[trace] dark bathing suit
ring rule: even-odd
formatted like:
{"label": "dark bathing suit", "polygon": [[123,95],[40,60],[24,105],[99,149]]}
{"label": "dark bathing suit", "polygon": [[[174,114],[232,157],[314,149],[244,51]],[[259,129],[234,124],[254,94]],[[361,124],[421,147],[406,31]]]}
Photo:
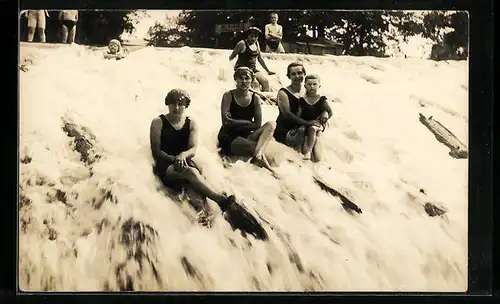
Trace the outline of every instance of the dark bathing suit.
{"label": "dark bathing suit", "polygon": [[[249,129],[246,127],[238,127],[226,125],[222,125],[219,131],[218,136],[218,145],[221,149],[221,154],[226,155],[233,155],[231,151],[231,145],[232,141],[238,137],[242,137],[246,138],[254,131]],[[232,119],[253,121],[255,113],[255,93],[252,94],[251,101],[249,105],[245,107],[240,106],[236,101],[233,94],[233,90],[230,91],[232,98],[229,110]]]}
{"label": "dark bathing suit", "polygon": [[278,40],[267,40],[266,42],[268,47],[272,50],[275,51],[278,49],[280,41]]}
{"label": "dark bathing suit", "polygon": [[[279,114],[276,120],[276,127],[274,135],[275,140],[281,143],[286,144],[285,140],[287,132],[298,127],[298,125],[294,122],[285,117],[280,108]],[[284,91],[288,97],[291,112],[294,114],[297,114],[299,107],[300,100],[294,95],[285,88],[281,88],[280,91]]]}
{"label": "dark bathing suit", "polygon": [[[174,129],[164,114],[159,116],[162,121],[161,140],[160,149],[167,154],[172,156],[176,156],[182,152],[188,150],[190,130],[190,118],[187,116],[183,127],[179,130]],[[173,188],[178,188],[182,182],[179,182],[165,179],[165,173],[170,165],[175,164],[171,161],[159,160],[158,158],[155,162],[154,171],[160,178],[165,185],[167,184]],[[189,166],[194,168],[199,169],[190,157],[187,161]]]}
{"label": "dark bathing suit", "polygon": [[68,29],[68,31],[71,31],[72,29],[76,24],[76,22],[72,20],[62,20],[62,24],[66,26]]}
{"label": "dark bathing suit", "polygon": [[235,65],[235,69],[242,66],[250,68],[254,73],[258,72],[256,65],[257,59],[260,53],[258,49],[254,51],[249,48],[248,42],[244,39],[245,45],[246,47],[244,52],[239,54],[238,53],[238,58]]}
{"label": "dark bathing suit", "polygon": [[302,111],[301,115],[300,115],[302,119],[309,121],[318,119],[318,118],[326,109],[326,102],[327,98],[325,96],[321,96],[317,102],[316,103],[312,105],[306,102],[304,98],[300,98],[300,104]]}

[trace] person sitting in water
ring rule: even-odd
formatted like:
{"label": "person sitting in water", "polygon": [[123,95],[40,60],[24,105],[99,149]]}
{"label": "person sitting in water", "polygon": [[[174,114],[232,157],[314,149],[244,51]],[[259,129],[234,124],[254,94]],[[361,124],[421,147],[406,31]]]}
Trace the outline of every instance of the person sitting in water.
{"label": "person sitting in water", "polygon": [[104,57],[106,59],[114,59],[118,60],[122,59],[126,57],[128,53],[127,50],[122,48],[121,45],[120,41],[116,39],[112,39],[108,44],[108,50],[105,52]]}
{"label": "person sitting in water", "polygon": [[290,85],[279,90],[277,95],[277,99],[279,114],[276,120],[276,128],[274,133],[274,137],[276,141],[300,151],[304,141],[304,132],[305,128],[300,128],[300,126],[311,126],[315,124],[304,120],[298,116],[300,100],[304,93],[302,84],[306,73],[305,69],[302,63],[297,62],[293,62],[287,66],[287,76],[291,81]]}
{"label": "person sitting in water", "polygon": [[283,36],[283,30],[282,26],[277,23],[278,19],[278,13],[271,13],[270,18],[270,23],[265,26],[266,49],[266,53],[267,52],[286,53],[281,43]]}
{"label": "person sitting in water", "polygon": [[216,202],[224,213],[235,201],[234,195],[226,196],[215,191],[208,183],[193,160],[196,152],[198,140],[198,127],[194,120],[186,115],[186,109],[189,107],[191,100],[187,92],[181,89],[174,89],[169,91],[165,99],[165,103],[168,107],[168,113],[159,116],[153,119],[150,129],[150,141],[152,154],[155,162],[155,172],[165,185],[173,187],[177,187],[183,183],[189,184],[194,190]]}
{"label": "person sitting in water", "polygon": [[230,61],[234,59],[238,55],[238,58],[235,65],[235,69],[242,66],[250,68],[254,74],[256,79],[262,87],[262,91],[269,92],[270,90],[269,82],[267,78],[264,73],[259,71],[256,66],[257,60],[266,71],[268,75],[274,75],[275,73],[270,71],[261,55],[261,52],[258,40],[259,35],[262,33],[261,30],[255,27],[250,27],[246,32],[247,38],[238,42],[229,57]]}
{"label": "person sitting in water", "polygon": [[305,139],[303,143],[301,151],[304,155],[304,160],[312,160],[318,163],[321,159],[320,136],[323,132],[328,120],[333,114],[326,97],[318,94],[318,90],[321,86],[319,76],[315,74],[310,74],[305,77],[305,84],[306,94],[300,98],[299,105],[298,116],[305,121],[309,122],[309,125],[300,125],[298,132],[305,132]]}
{"label": "person sitting in water", "polygon": [[221,113],[222,125],[218,134],[218,147],[221,147],[221,155],[248,156],[254,157],[252,160],[257,162],[272,172],[275,173],[264,153],[267,145],[272,139],[275,128],[275,121],[266,122],[262,127],[262,118],[261,99],[258,94],[250,91],[250,86],[255,77],[253,72],[250,68],[244,67],[240,67],[235,70],[233,77],[236,82],[236,89],[227,91],[223,94],[221,106]]}

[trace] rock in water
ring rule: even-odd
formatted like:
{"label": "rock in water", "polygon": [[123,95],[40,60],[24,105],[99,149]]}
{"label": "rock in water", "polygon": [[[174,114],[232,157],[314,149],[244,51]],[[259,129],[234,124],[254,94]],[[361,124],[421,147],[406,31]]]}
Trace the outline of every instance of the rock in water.
{"label": "rock in water", "polygon": [[362,210],[357,205],[342,194],[336,190],[329,186],[318,178],[314,176],[314,182],[323,190],[336,197],[339,197],[342,203],[343,208],[347,211],[349,212],[354,211],[358,213],[358,214],[362,214]]}
{"label": "rock in water", "polygon": [[268,234],[262,226],[256,219],[253,215],[248,212],[247,210],[237,203],[232,203],[225,212],[225,218],[230,224],[233,229],[238,229],[243,232],[248,233],[252,235],[256,238],[262,240],[268,240]]}

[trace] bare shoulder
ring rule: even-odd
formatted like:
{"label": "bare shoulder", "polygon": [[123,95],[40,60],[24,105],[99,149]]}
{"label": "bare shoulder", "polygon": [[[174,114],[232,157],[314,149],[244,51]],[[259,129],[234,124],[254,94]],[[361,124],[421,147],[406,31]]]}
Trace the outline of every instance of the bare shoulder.
{"label": "bare shoulder", "polygon": [[287,100],[288,100],[288,96],[287,95],[284,91],[283,89],[280,89],[277,94],[278,99]]}
{"label": "bare shoulder", "polygon": [[256,105],[260,107],[262,100],[261,96],[258,94],[254,93],[254,101],[256,104]]}
{"label": "bare shoulder", "polygon": [[190,122],[190,129],[192,130],[196,130],[198,128],[198,124],[197,123],[192,117],[188,117]]}
{"label": "bare shoulder", "polygon": [[162,121],[160,117],[159,116],[154,118],[153,119],[151,123],[151,127],[154,128],[161,128],[162,125]]}

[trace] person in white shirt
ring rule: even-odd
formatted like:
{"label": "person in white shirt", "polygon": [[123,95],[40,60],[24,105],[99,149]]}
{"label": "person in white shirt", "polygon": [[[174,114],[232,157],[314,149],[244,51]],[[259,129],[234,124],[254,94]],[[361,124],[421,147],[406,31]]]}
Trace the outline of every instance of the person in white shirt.
{"label": "person in white shirt", "polygon": [[273,12],[270,16],[270,23],[265,26],[266,50],[266,52],[284,53],[285,51],[281,43],[283,36],[283,29],[281,25],[277,24],[278,18],[278,14]]}

